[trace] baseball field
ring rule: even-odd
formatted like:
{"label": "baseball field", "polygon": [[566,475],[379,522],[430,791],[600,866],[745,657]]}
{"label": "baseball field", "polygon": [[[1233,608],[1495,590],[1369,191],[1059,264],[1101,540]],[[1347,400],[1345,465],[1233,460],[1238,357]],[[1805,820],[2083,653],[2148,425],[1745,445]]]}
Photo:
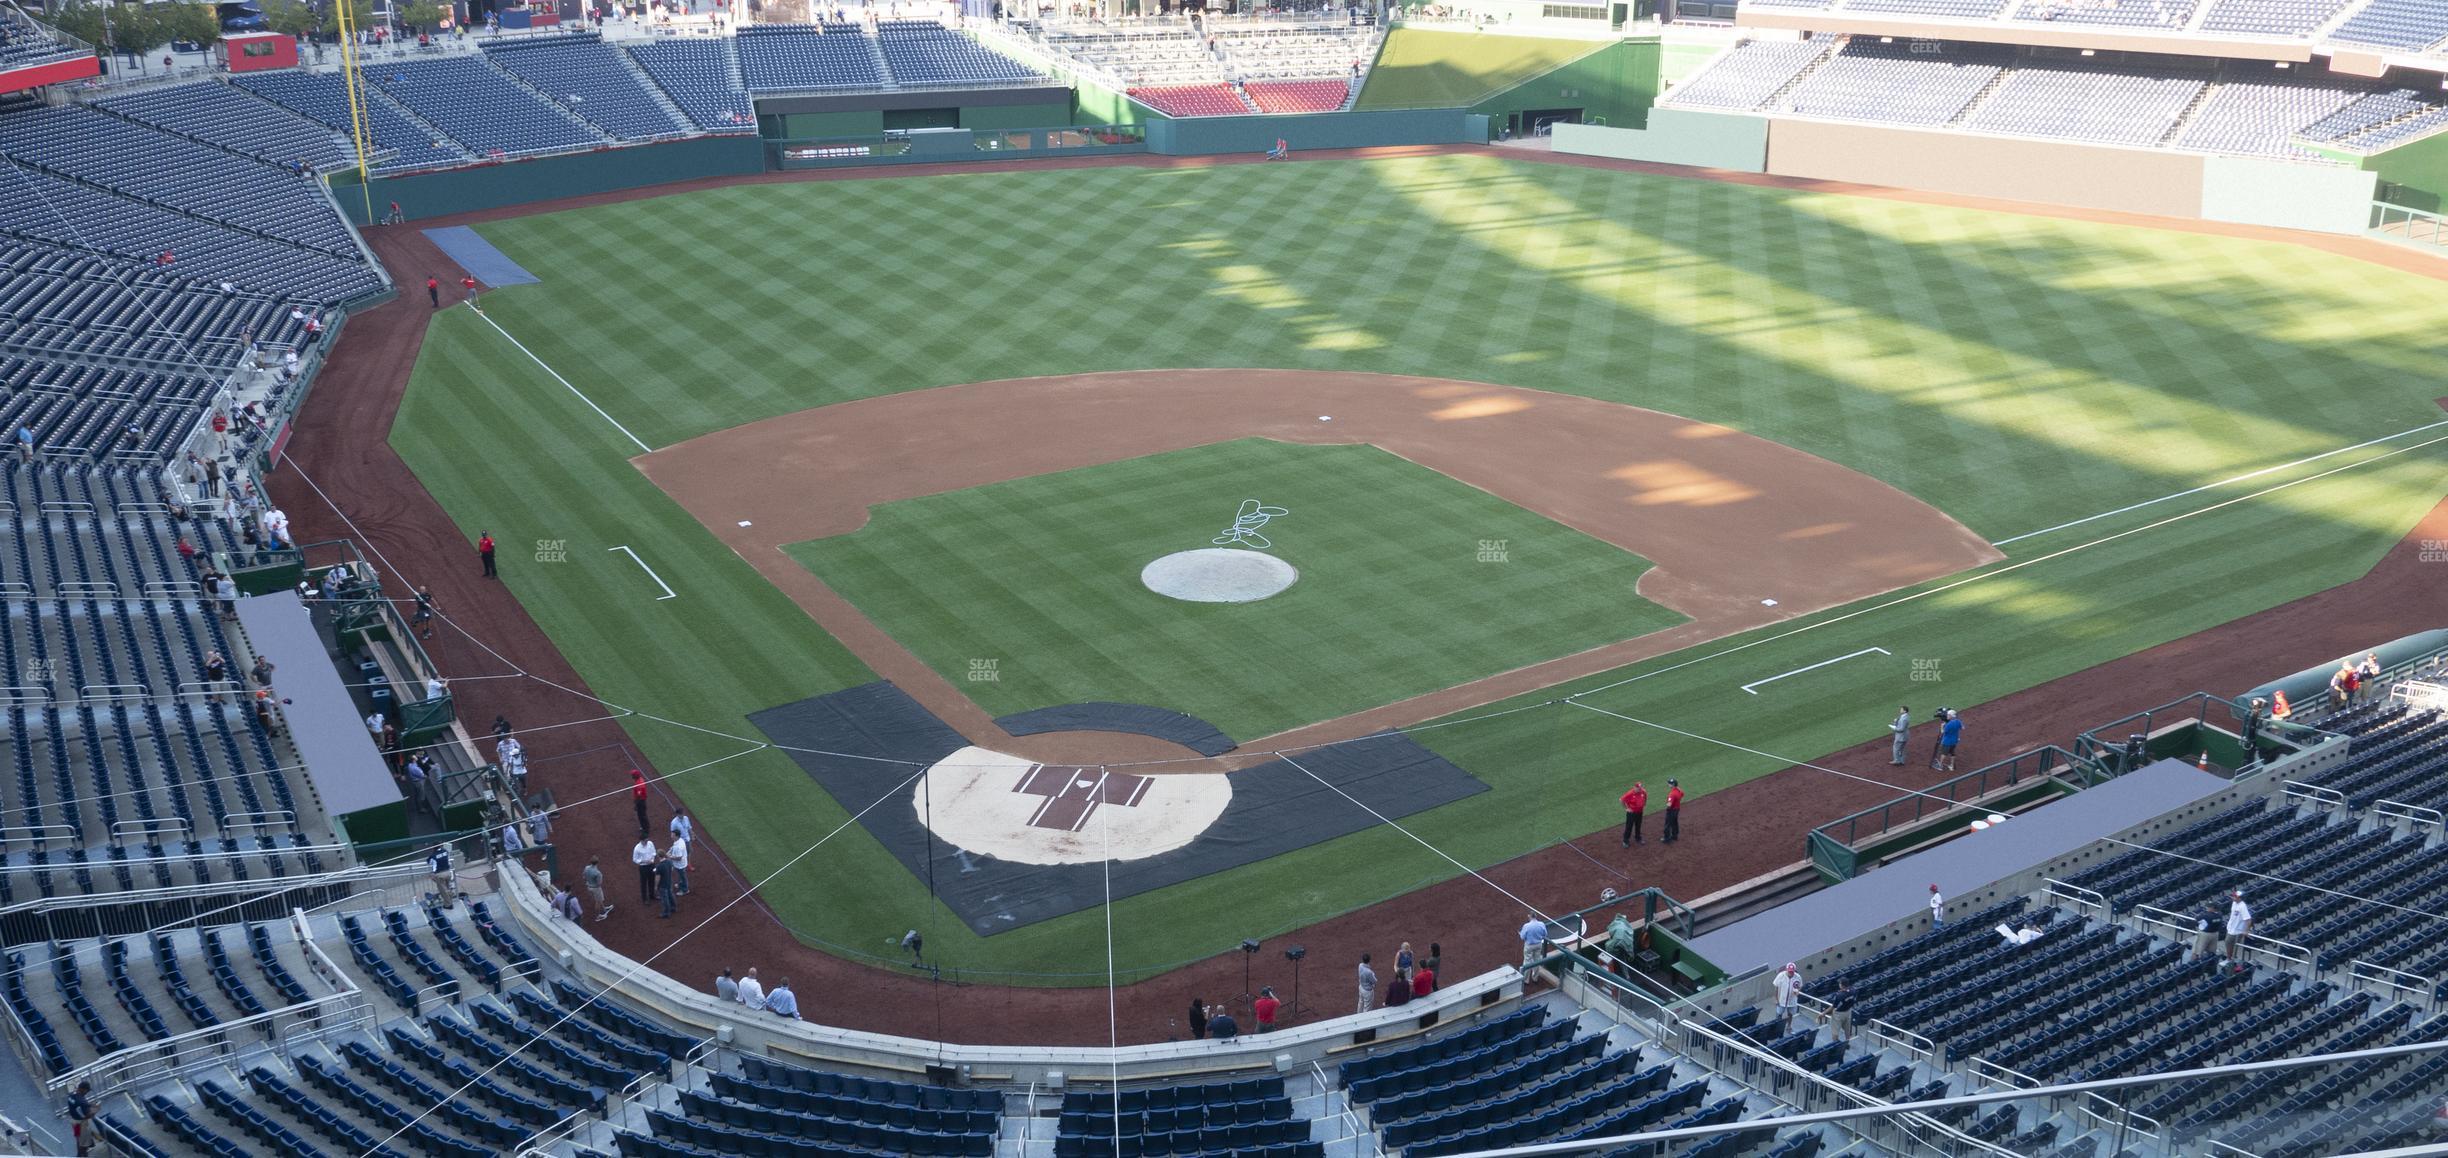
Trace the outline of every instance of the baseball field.
{"label": "baseball field", "polygon": [[[981,977],[1082,984],[1138,977],[1606,826],[1626,780],[1678,777],[1695,798],[1880,735],[1896,705],[1977,704],[2354,579],[2441,497],[2447,417],[2435,401],[2448,304],[2428,280],[2289,243],[1645,174],[1470,154],[1173,169],[1114,167],[745,185],[479,224],[479,233],[540,279],[435,315],[390,442],[471,541],[484,530],[503,542],[503,580],[777,916],[807,941],[859,956],[924,923],[931,953]],[[1015,711],[1110,700],[1196,715],[1257,754],[1398,727],[1487,786],[1450,804],[1096,908],[982,937],[940,914],[914,875],[747,717],[890,677],[962,731]],[[1142,588],[1137,568],[1163,552],[1209,545],[1248,498],[1287,510],[1264,533],[1301,580],[1276,598],[1236,606],[1178,603]],[[1997,759],[1969,710],[1964,768]],[[1128,762],[1111,746],[1029,759]]]}

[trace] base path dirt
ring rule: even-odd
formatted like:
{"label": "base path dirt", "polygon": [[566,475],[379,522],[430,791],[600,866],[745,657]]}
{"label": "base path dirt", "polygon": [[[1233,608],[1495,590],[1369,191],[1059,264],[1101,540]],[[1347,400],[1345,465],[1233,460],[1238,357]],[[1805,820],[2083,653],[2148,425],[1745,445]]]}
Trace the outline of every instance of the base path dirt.
{"label": "base path dirt", "polygon": [[[454,288],[461,272],[418,232],[421,227],[466,224],[738,183],[889,178],[982,170],[976,165],[757,176],[562,200],[364,231],[406,296],[352,316],[299,419],[289,461],[270,484],[303,541],[350,537],[373,556],[392,592],[430,583],[447,621],[429,642],[473,731],[503,713],[525,733],[538,784],[564,801],[616,794],[563,812],[555,831],[567,864],[602,855],[616,915],[589,928],[608,945],[688,984],[707,985],[720,968],[757,964],[766,976],[791,975],[810,1018],[856,1029],[981,1044],[1105,1044],[1110,1034],[1105,991],[941,984],[827,953],[799,941],[744,890],[716,832],[702,832],[693,891],[681,918],[661,922],[641,910],[624,857],[636,834],[625,792],[627,738],[506,588],[480,577],[470,528],[456,527],[386,442],[432,310],[416,290],[429,273]],[[1976,707],[1983,747],[1963,755],[1974,766],[2195,691],[2234,686],[2237,672],[2290,672],[2448,621],[2448,586],[2422,544],[2448,540],[2448,503],[2442,504],[2361,580]],[[1698,898],[1796,862],[1809,828],[1894,794],[1798,766],[1692,800],[1682,843],[1618,849],[1614,801],[1591,801],[1588,835],[1481,870],[1491,882],[1551,912],[1593,904],[1602,888],[1656,886],[1679,898]],[[1475,879],[1460,877],[1270,939],[1252,980],[1290,995],[1281,945],[1307,945],[1301,1021],[1348,1012],[1353,964],[1362,950],[1387,957],[1400,941],[1443,943],[1447,976],[1467,976],[1519,958],[1511,935],[1522,919],[1511,900]],[[1219,999],[1241,992],[1242,953],[1230,950],[1115,993],[1113,1035],[1126,1044],[1167,1039],[1191,996]],[[1941,778],[1920,765],[1887,766],[1882,713],[1870,710],[1862,730],[1869,741],[1813,763],[1913,788]],[[2388,243],[2261,229],[2252,236],[2328,248],[2442,277],[2448,263]],[[2201,224],[2001,202],[1977,207],[2183,229]],[[1974,203],[1890,189],[1829,190],[1959,205]],[[1297,161],[1434,153],[1440,149],[1300,155]],[[1585,158],[1515,154],[1526,161],[1642,168]],[[1168,160],[1121,157],[1062,163],[1162,167]],[[1700,170],[1660,170],[1683,179],[1727,178]],[[1742,179],[1801,188],[1828,187],[1773,178]],[[734,905],[701,929],[693,924],[726,905]]]}
{"label": "base path dirt", "polygon": [[1867,475],[1729,428],[1592,398],[1433,378],[1276,370],[1154,370],[1006,380],[900,393],[783,415],[693,439],[631,460],[703,524],[870,665],[978,745],[1057,765],[1184,757],[1187,750],[1161,740],[1096,733],[1005,734],[981,708],[781,549],[791,543],[855,531],[883,503],[1251,437],[1305,444],[1371,444],[1651,560],[1638,591],[1691,622],[1272,737],[1244,740],[1250,751],[1344,740],[1426,720],[1994,561],[1999,552],[1942,512]]}

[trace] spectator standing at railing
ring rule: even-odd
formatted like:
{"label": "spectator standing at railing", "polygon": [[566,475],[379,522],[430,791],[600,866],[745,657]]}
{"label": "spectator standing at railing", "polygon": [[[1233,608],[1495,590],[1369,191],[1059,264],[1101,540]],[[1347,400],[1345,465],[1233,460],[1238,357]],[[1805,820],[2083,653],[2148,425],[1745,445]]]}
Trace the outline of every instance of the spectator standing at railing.
{"label": "spectator standing at railing", "polygon": [[1931,926],[1933,930],[1944,927],[1944,899],[1938,885],[1934,883],[1929,886],[1929,906],[1931,918]]}
{"label": "spectator standing at railing", "polygon": [[2383,669],[2375,653],[2367,653],[2362,662],[2357,668],[2360,688],[2365,691],[2373,691],[2377,689]]}
{"label": "spectator standing at railing", "polygon": [[2214,946],[2220,926],[2221,917],[2218,911],[2216,899],[2204,903],[2203,909],[2196,915],[2197,924],[2194,942],[2194,955],[2196,960],[2211,958],[2214,954]]}
{"label": "spectator standing at railing", "polygon": [[1371,965],[1371,954],[1363,953],[1360,957],[1356,972],[1357,982],[1357,1012],[1362,1013],[1368,1012],[1374,1005],[1376,997],[1377,976]]}
{"label": "spectator standing at railing", "polygon": [[92,1123],[97,1113],[91,1095],[91,1082],[80,1081],[67,1099],[65,1111],[71,1124],[75,1153],[81,1157],[92,1152]]}
{"label": "spectator standing at railing", "polygon": [[19,453],[21,462],[30,463],[35,459],[36,436],[28,424],[21,422],[14,432],[13,440]]}
{"label": "spectator standing at railing", "polygon": [[2240,957],[2244,937],[2250,934],[2255,918],[2239,889],[2230,893],[2230,904],[2225,923],[2227,945],[2226,956],[2232,962],[2234,971],[2242,972],[2245,967]]}

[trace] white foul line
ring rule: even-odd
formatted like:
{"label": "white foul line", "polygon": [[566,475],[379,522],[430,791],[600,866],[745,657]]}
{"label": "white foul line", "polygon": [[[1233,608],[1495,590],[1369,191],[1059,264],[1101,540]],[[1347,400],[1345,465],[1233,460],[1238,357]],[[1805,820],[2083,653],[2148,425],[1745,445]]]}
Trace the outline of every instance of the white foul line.
{"label": "white foul line", "polygon": [[2352,445],[2249,472],[2211,483],[2026,533],[1993,541],[1991,545],[2000,547],[2022,540],[2036,537],[2235,483],[2314,462],[2339,454],[2380,444],[2406,435],[2448,426],[2448,420],[2443,420]]}
{"label": "white foul line", "polygon": [[1882,647],[1870,647],[1789,671],[1741,686],[1741,690],[1753,695],[1758,694],[1754,689],[1758,686],[1864,655],[1873,653],[1882,654],[1892,654]]}
{"label": "white foul line", "polygon": [[644,453],[652,453],[653,449],[642,441],[551,367],[491,319],[470,300],[467,306],[478,316],[569,390],[592,410],[616,428]]}
{"label": "white foul line", "polygon": [[648,566],[642,560],[632,548],[623,545],[608,549],[608,553],[614,551],[627,553],[666,593],[656,600],[658,601],[676,598],[676,593]]}

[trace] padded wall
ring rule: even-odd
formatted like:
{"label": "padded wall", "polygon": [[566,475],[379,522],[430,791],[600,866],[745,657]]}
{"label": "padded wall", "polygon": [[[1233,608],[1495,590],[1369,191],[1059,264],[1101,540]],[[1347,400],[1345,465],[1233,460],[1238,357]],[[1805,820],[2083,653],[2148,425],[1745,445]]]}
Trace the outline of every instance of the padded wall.
{"label": "padded wall", "polygon": [[2203,204],[2203,156],[2192,154],[1866,125],[1774,119],[1769,124],[1767,171],[1779,175],[2185,218],[2200,218]]}

